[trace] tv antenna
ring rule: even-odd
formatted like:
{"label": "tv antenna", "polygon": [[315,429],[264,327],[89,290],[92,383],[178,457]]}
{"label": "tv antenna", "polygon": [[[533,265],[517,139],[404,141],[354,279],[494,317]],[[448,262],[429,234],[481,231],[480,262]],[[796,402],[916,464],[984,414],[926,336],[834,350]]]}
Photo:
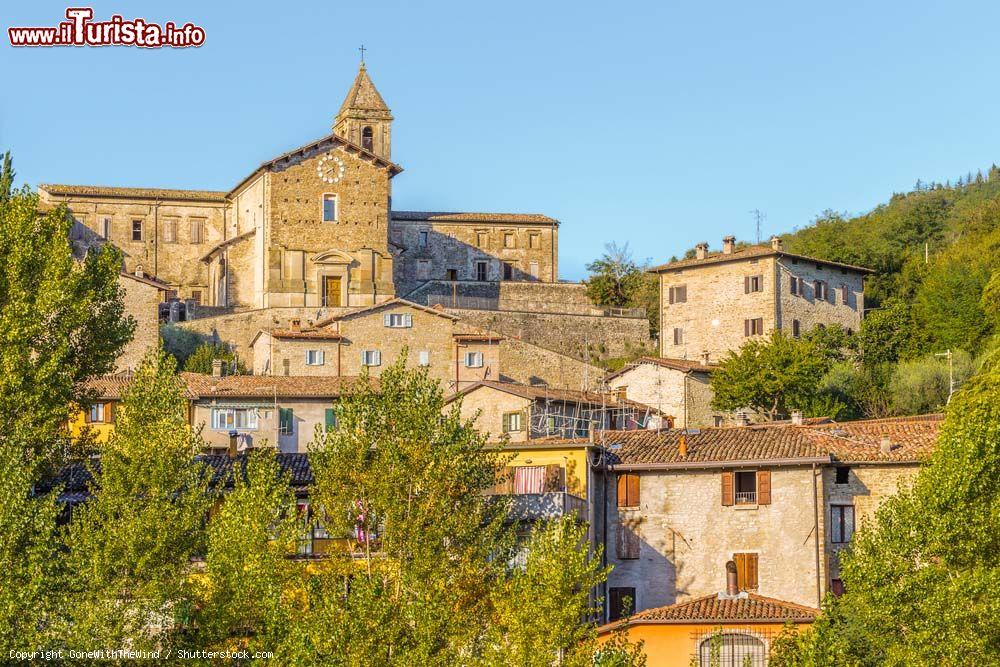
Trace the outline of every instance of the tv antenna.
{"label": "tv antenna", "polygon": [[762,223],[766,220],[766,213],[756,208],[749,212],[754,216],[756,231],[756,243],[760,244],[762,239],[761,232]]}

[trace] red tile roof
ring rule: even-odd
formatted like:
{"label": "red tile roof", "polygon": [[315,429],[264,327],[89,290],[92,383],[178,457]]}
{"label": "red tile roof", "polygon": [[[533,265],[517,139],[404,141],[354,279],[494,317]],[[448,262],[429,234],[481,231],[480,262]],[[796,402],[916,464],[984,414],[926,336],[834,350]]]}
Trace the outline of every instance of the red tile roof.
{"label": "red tile roof", "polygon": [[[743,593],[736,597],[714,594],[667,606],[649,609],[639,612],[627,620],[628,624],[711,624],[734,623],[812,623],[819,613],[818,609],[751,593]],[[604,632],[627,622],[621,621],[601,627],[600,631]]]}
{"label": "red tile roof", "polygon": [[657,412],[655,408],[631,400],[619,398],[612,394],[603,394],[586,391],[553,388],[545,386],[528,385],[515,383],[483,380],[476,383],[446,399],[450,402],[461,396],[466,395],[482,387],[498,390],[530,400],[547,400],[565,402],[579,403],[610,408],[621,407],[630,407],[642,411]]}
{"label": "red tile roof", "polygon": [[304,329],[299,331],[291,330],[274,330],[269,332],[274,338],[283,339],[325,340],[342,340],[342,335],[332,330],[316,329]]}
{"label": "red tile roof", "polygon": [[[135,374],[131,371],[122,371],[122,372],[90,378],[81,383],[80,387],[85,391],[92,394],[95,398],[109,400],[122,400],[124,392],[132,382]],[[195,397],[185,383],[184,389],[185,397],[190,399]]]}
{"label": "red tile roof", "polygon": [[863,273],[875,273],[873,269],[791,253],[775,249],[769,245],[755,245],[733,250],[731,253],[715,253],[709,254],[703,259],[691,258],[670,262],[650,268],[648,271],[652,273],[661,273],[685,268],[771,256],[786,257]]}
{"label": "red tile roof", "polygon": [[357,377],[268,376],[238,375],[219,377],[201,374],[184,372],[180,374],[192,394],[199,398],[238,397],[243,398],[335,398],[345,392],[351,385],[360,381]]}
{"label": "red tile roof", "polygon": [[40,184],[38,188],[51,194],[60,196],[141,199],[200,201],[225,202],[227,198],[227,192],[154,188],[116,187],[81,185],[51,184]]}
{"label": "red tile roof", "polygon": [[[696,467],[707,464],[723,464],[729,462],[772,461],[795,462],[824,461],[886,463],[890,462],[913,463],[925,460],[934,449],[943,416],[936,414],[839,423],[826,420],[819,424],[794,425],[788,422],[740,427],[689,429],[686,434],[687,456],[681,456],[679,446],[684,431],[680,429],[661,431],[605,431],[596,439],[609,447],[613,466],[620,469],[643,469]],[[883,439],[887,439],[888,451],[883,452]]]}

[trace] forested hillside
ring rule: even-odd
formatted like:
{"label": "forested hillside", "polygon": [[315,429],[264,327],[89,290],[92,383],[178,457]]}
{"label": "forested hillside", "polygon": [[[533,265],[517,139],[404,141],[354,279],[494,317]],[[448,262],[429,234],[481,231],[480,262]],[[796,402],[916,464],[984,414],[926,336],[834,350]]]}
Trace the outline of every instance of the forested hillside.
{"label": "forested hillside", "polygon": [[955,183],[917,183],[912,192],[893,195],[889,202],[865,214],[851,218],[828,210],[812,224],[782,238],[789,251],[870,267],[879,272],[867,281],[866,302],[868,313],[891,312],[901,335],[899,352],[906,358],[957,347],[974,355],[981,352],[998,330],[996,299],[982,298],[992,276],[1000,267],[1000,172],[996,164],[986,173],[968,174]]}

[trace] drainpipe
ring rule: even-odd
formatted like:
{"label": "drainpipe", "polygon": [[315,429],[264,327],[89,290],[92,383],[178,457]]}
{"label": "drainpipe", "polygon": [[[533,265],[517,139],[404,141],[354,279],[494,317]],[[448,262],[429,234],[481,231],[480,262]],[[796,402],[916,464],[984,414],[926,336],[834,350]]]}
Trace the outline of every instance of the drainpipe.
{"label": "drainpipe", "polygon": [[813,479],[813,498],[814,520],[814,536],[815,554],[817,607],[820,607],[822,602],[822,593],[820,563],[819,522],[819,515],[817,493],[818,495],[818,486],[816,472],[816,465],[814,462],[811,467]]}
{"label": "drainpipe", "polygon": [[[602,461],[602,481],[603,485],[602,502],[602,538],[601,561],[602,569],[606,569],[608,565],[607,551],[608,539],[608,451],[604,442],[601,443]],[[607,581],[605,580],[602,584],[604,595],[604,600],[602,616],[602,621],[607,618],[607,612],[609,604],[607,596]]]}

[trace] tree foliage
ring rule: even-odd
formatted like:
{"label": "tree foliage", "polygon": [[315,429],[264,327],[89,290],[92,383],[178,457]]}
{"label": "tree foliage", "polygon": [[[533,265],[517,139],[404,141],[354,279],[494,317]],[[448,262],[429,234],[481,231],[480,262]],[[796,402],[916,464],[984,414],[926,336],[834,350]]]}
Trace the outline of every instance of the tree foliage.
{"label": "tree foliage", "polygon": [[243,375],[247,373],[247,369],[230,346],[222,343],[201,343],[186,359],[183,367],[185,371],[206,374],[211,374],[214,360],[221,360],[226,368],[226,373],[230,375]]}
{"label": "tree foliage", "polygon": [[124,316],[124,305],[118,277],[122,261],[121,253],[109,245],[90,251],[82,261],[75,260],[69,238],[71,219],[64,205],[45,213],[39,210],[38,196],[26,187],[12,191],[13,172],[6,154],[0,174],[0,251],[4,267],[0,274],[0,445],[6,441],[5,434],[18,433],[32,446],[53,441],[77,396],[76,386],[83,379],[108,372],[134,329],[134,322]]}
{"label": "tree foliage", "polygon": [[605,251],[600,258],[587,265],[589,276],[585,281],[587,296],[594,304],[619,308],[644,308],[650,324],[651,335],[656,336],[659,328],[659,308],[658,277],[646,272],[647,265],[640,266],[635,260],[627,244],[621,246],[613,242],[605,245]]}
{"label": "tree foliage", "polygon": [[1000,531],[995,530],[1000,523],[1000,355],[994,353],[975,377],[953,398],[931,463],[920,470],[913,487],[884,501],[872,522],[865,524],[855,535],[851,550],[842,556],[841,574],[847,592],[840,598],[828,598],[819,624],[795,640],[782,643],[775,665],[959,665],[1000,663]]}

